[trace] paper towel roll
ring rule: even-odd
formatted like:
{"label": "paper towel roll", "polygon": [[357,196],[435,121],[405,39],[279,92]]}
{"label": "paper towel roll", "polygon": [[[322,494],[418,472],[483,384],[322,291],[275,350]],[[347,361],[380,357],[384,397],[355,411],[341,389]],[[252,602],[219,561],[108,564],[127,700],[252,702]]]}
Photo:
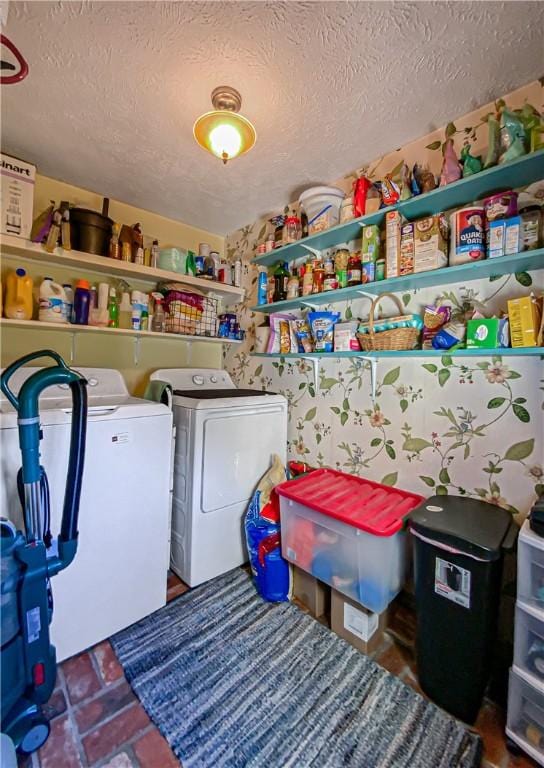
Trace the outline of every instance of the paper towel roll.
{"label": "paper towel roll", "polygon": [[108,283],[99,283],[98,290],[98,308],[107,310],[109,301],[109,288],[110,288]]}

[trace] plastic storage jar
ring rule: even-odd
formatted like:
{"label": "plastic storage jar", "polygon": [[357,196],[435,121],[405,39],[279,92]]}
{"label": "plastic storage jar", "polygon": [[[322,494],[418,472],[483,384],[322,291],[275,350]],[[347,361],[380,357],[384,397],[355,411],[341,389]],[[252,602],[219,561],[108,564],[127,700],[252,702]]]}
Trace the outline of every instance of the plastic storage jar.
{"label": "plastic storage jar", "polygon": [[187,252],[181,249],[173,247],[160,249],[158,260],[158,267],[164,270],[185,274],[186,268]]}
{"label": "plastic storage jar", "polygon": [[280,497],[282,536],[282,553],[285,558],[374,612],[382,613],[400,590],[405,580],[407,560],[407,540],[404,522],[410,511],[423,500],[420,496],[330,469],[319,469],[300,479],[280,484],[276,489]]}
{"label": "plastic storage jar", "polygon": [[302,193],[299,199],[300,204],[307,216],[308,222],[308,235],[323,231],[339,223],[340,206],[345,196],[343,191],[335,187],[321,186],[317,186],[309,189]]}

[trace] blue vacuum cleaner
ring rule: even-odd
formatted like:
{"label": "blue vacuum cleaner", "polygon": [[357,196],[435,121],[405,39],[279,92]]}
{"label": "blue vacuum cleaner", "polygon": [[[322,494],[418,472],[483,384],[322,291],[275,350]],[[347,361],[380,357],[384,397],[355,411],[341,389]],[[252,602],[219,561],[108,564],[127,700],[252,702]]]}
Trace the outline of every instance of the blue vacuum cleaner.
{"label": "blue vacuum cleaner", "polygon": [[[87,414],[87,382],[76,372],[70,369],[58,354],[49,349],[27,355],[6,368],[0,379],[0,387],[18,414],[19,441],[22,455],[22,466],[18,475],[18,489],[23,511],[24,531],[18,530],[5,517],[0,519],[1,567],[1,731],[9,736],[20,753],[29,754],[43,745],[48,738],[50,727],[40,708],[49,698],[55,686],[56,674],[56,651],[50,641],[49,626],[52,619],[53,607],[50,579],[73,562],[77,548],[77,525],[84,461]],[[57,540],[51,539],[49,492],[46,474],[40,463],[39,443],[42,436],[39,421],[39,396],[47,387],[60,384],[69,385],[73,403],[69,459],[61,528]],[[55,365],[42,369],[29,376],[16,396],[9,387],[10,377],[23,365],[41,357],[53,358]]]}

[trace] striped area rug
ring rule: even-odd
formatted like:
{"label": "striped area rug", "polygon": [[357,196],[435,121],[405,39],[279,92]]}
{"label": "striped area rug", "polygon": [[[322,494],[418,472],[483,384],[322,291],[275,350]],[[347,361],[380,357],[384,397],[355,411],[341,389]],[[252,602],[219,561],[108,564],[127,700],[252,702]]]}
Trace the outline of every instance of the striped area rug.
{"label": "striped area rug", "polygon": [[268,604],[259,598],[249,576],[239,568],[181,596],[164,608],[111,638],[131,686],[185,768],[420,768],[472,768],[480,764],[481,739],[292,604]]}

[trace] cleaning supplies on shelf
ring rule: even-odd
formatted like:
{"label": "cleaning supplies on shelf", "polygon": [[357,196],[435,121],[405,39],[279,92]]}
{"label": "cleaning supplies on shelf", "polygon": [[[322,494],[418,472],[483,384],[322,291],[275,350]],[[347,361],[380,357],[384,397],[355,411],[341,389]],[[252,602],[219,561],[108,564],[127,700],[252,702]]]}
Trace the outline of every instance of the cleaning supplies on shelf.
{"label": "cleaning supplies on shelf", "polygon": [[72,321],[73,306],[74,296],[74,292],[71,283],[63,283],[62,286],[65,292],[66,300],[63,309],[64,314],[66,322],[71,323]]}
{"label": "cleaning supplies on shelf", "polygon": [[31,320],[33,312],[33,280],[22,267],[9,272],[6,278],[6,291],[4,305],[4,313],[6,318],[21,320]]}
{"label": "cleaning supplies on shelf", "polygon": [[108,321],[107,325],[111,328],[119,328],[119,307],[116,294],[116,291],[114,287],[109,288],[109,298],[107,310],[108,317]]}
{"label": "cleaning supplies on shelf", "polygon": [[88,280],[81,279],[76,282],[76,288],[74,296],[74,305],[73,318],[72,322],[77,325],[88,325],[90,308],[90,285]]}
{"label": "cleaning supplies on shelf", "polygon": [[66,323],[65,306],[67,302],[67,298],[62,285],[57,283],[50,277],[45,277],[40,285],[39,296],[39,320],[42,321],[58,323]]}

